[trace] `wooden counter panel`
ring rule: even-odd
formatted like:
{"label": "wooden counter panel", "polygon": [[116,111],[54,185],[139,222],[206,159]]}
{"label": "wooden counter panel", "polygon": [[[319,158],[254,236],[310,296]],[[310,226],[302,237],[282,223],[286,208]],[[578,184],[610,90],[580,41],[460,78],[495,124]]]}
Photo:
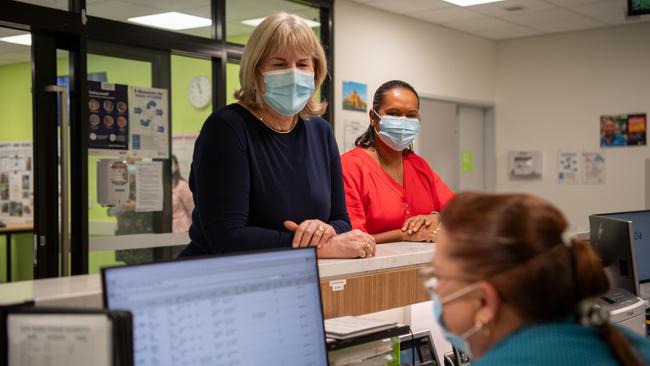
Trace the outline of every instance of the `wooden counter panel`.
{"label": "wooden counter panel", "polygon": [[[376,273],[360,276],[322,280],[320,284],[325,319],[349,315],[356,316],[396,308],[430,300],[430,296],[423,285],[419,275],[419,269],[423,266],[416,266],[407,268]],[[345,279],[345,284],[342,289],[337,291],[333,290],[332,285],[340,284]]]}

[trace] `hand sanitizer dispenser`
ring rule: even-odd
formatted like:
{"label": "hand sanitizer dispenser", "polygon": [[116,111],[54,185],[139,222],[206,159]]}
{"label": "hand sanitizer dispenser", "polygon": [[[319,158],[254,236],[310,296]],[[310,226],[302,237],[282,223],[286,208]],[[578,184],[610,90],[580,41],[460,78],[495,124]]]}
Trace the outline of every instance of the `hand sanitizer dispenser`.
{"label": "hand sanitizer dispenser", "polygon": [[120,160],[102,159],[97,162],[97,202],[102,205],[110,206],[114,206],[127,201],[129,197],[129,180],[128,167],[126,163]]}

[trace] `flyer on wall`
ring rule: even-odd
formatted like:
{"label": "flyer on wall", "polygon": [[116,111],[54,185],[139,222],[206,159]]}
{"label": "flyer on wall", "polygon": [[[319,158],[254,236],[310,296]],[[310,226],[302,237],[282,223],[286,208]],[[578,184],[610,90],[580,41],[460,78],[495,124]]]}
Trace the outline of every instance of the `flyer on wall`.
{"label": "flyer on wall", "polygon": [[558,179],[560,184],[577,184],[579,181],[579,176],[578,151],[568,151],[560,150],[558,153]]}
{"label": "flyer on wall", "polygon": [[115,84],[93,81],[88,81],[88,95],[89,99],[88,103],[89,111],[89,149],[110,150],[128,150],[129,131],[128,108],[128,87],[125,85]]}
{"label": "flyer on wall", "polygon": [[136,155],[141,157],[156,158],[169,158],[169,129],[168,92],[166,89],[134,87],[129,87],[129,99],[130,117],[132,121],[130,128],[130,143],[131,151]]}
{"label": "flyer on wall", "polygon": [[647,130],[647,115],[644,113],[639,113],[635,114],[604,115],[600,116],[600,147],[646,146],[647,142],[646,132]]}
{"label": "flyer on wall", "polygon": [[597,151],[583,151],[582,156],[582,179],[583,183],[594,184],[601,184],[605,183],[606,165],[605,157],[603,151],[595,150]]}

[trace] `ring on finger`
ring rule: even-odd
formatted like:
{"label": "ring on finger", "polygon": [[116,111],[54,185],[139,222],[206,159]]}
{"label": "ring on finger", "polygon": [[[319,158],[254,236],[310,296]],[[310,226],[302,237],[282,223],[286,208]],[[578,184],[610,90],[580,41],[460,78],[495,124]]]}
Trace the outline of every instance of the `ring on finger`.
{"label": "ring on finger", "polygon": [[362,254],[360,256],[361,258],[365,258],[367,256],[367,252],[366,252],[365,248],[362,248]]}
{"label": "ring on finger", "polygon": [[322,233],[326,232],[325,231],[325,229],[323,225],[319,225],[317,229],[317,231],[321,232]]}

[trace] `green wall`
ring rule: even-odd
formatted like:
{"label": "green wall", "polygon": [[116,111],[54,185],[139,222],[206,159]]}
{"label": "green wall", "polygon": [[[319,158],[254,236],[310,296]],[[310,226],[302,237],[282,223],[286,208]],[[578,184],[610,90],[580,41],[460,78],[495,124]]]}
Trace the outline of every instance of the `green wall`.
{"label": "green wall", "polygon": [[[27,63],[0,65],[0,141],[32,140],[31,66]],[[172,134],[198,133],[205,120],[212,111],[212,105],[200,110],[190,105],[188,98],[189,82],[196,76],[202,75],[211,78],[211,66],[209,60],[173,55],[171,59],[172,88],[171,93],[171,108]],[[151,65],[145,62],[95,55],[88,55],[88,73],[106,72],[108,82],[142,86],[152,86]],[[13,280],[28,280],[32,278],[32,234],[12,235],[12,276]],[[89,182],[90,208],[89,215],[91,222],[102,222],[115,223],[115,218],[107,215],[107,209],[96,204],[96,162],[101,156],[89,156]],[[102,266],[119,264],[113,251],[91,252],[89,260],[91,273],[97,272]],[[227,90],[228,104],[233,102],[232,94],[239,86],[238,65],[227,64]],[[4,236],[0,236],[0,281],[5,281],[6,269],[5,265],[6,241]],[[67,58],[59,58],[57,67],[59,75],[66,75],[68,71]]]}
{"label": "green wall", "polygon": [[[0,141],[32,141],[32,135],[31,69],[28,64],[0,65]],[[12,279],[17,280],[32,278],[32,234],[17,234],[12,236],[12,256],[13,260]],[[0,235],[0,278],[6,282],[6,235]]]}

